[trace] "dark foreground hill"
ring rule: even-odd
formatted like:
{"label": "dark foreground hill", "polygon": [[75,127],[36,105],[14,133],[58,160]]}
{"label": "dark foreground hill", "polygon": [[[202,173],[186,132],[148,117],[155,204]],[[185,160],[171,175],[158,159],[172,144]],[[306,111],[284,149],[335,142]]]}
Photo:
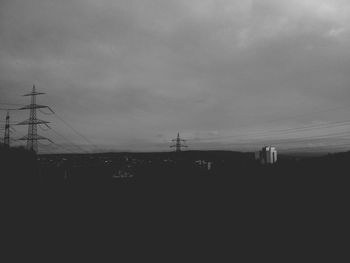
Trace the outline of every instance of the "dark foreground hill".
{"label": "dark foreground hill", "polygon": [[[285,261],[292,259],[302,261],[299,252],[307,253],[306,261],[311,261],[319,254],[326,258],[326,250],[320,249],[322,245],[330,246],[344,237],[347,218],[349,174],[347,170],[350,159],[350,152],[314,158],[281,158],[277,164],[272,166],[263,166],[256,162],[251,153],[244,153],[217,151],[209,152],[192,151],[179,153],[117,153],[86,155],[43,155],[38,158],[22,149],[13,149],[9,151],[1,149],[1,178],[2,198],[4,205],[3,213],[9,233],[7,244],[16,244],[17,248],[32,245],[29,253],[46,250],[50,251],[52,259],[73,252],[83,255],[93,255],[96,248],[101,246],[105,253],[97,253],[95,261],[101,261],[106,252],[111,252],[119,259],[126,257],[132,262],[138,261],[134,257],[142,256],[143,260],[150,258],[165,261],[196,261],[200,258],[215,262],[234,259],[243,254],[239,261],[249,262],[253,259]],[[338,253],[331,253],[329,259],[335,260]],[[35,245],[34,237],[40,239],[39,248]]]}

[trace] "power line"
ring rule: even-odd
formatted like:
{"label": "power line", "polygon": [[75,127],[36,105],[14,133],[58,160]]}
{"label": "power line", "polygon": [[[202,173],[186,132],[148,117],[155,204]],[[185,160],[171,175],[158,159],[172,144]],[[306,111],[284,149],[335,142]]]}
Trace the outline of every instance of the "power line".
{"label": "power line", "polygon": [[11,108],[0,108],[0,110],[7,111],[15,111],[19,109]]}
{"label": "power line", "polygon": [[[245,137],[251,135],[269,135],[272,133],[281,132],[285,132],[289,131],[293,132],[312,129],[321,128],[334,127],[345,126],[350,125],[350,120],[345,120],[347,121],[329,122],[315,125],[315,124],[300,127],[284,129],[270,130],[266,130],[258,131],[251,133],[238,134],[225,136],[219,136],[203,138],[193,138],[188,140],[197,141],[208,141],[224,139],[233,138],[243,136]],[[328,109],[324,109],[316,111],[311,112],[308,114],[301,114],[292,116],[286,119],[288,119],[288,120],[297,118],[298,117],[304,116],[315,113],[326,112],[342,109],[349,109],[350,107],[350,106],[340,106],[342,107],[337,107]],[[281,118],[277,118],[279,119],[274,119],[266,121],[267,123],[272,122],[274,122],[280,120]]]}
{"label": "power line", "polygon": [[[289,144],[306,143],[310,143],[314,144],[317,143],[321,143],[324,145],[313,145],[308,147],[321,147],[319,146],[326,147],[331,146],[336,142],[324,142],[325,139],[330,139],[339,140],[343,139],[348,141],[350,135],[349,132],[343,132],[337,133],[327,135],[323,135],[307,137],[295,138],[279,139],[277,140],[272,138],[267,140],[257,139],[253,141],[251,140],[247,140],[234,143],[230,143],[227,145],[220,146],[220,149],[224,148],[241,147],[247,148],[252,148],[256,145],[264,144],[264,145],[273,143],[275,145],[279,145],[283,150]],[[296,146],[293,148],[301,148],[300,146]],[[347,144],[342,143],[341,146],[345,145]],[[214,143],[213,141],[209,143]]]}
{"label": "power line", "polygon": [[44,151],[46,151],[50,154],[51,154],[53,153],[54,152],[46,147],[52,146],[52,144],[44,144],[40,142],[38,142],[39,145],[43,147],[44,147]]}
{"label": "power line", "polygon": [[86,153],[90,153],[79,146],[75,144],[70,140],[68,139],[64,136],[56,131],[55,129],[51,128],[50,131],[54,132],[56,135],[62,138],[67,142],[79,149],[81,151]]}
{"label": "power line", "polygon": [[341,149],[350,148],[350,143],[344,143],[342,144],[333,144],[318,146],[299,146],[287,148],[283,148],[280,150],[284,152],[288,151],[305,150],[312,150],[329,149]]}
{"label": "power line", "polygon": [[38,127],[43,131],[47,131],[51,129],[50,126],[49,127],[46,123],[47,128],[45,129],[46,128],[42,128],[44,127],[39,124]]}
{"label": "power line", "polygon": [[249,145],[256,144],[268,144],[272,143],[276,145],[283,144],[294,143],[309,142],[313,140],[328,139],[346,139],[349,137],[344,137],[344,135],[350,136],[349,132],[341,132],[343,133],[339,133],[328,135],[313,136],[307,137],[292,138],[280,139],[276,139],[270,138],[263,140],[265,139],[260,139],[250,140],[246,139],[245,141],[235,142],[237,143],[231,143],[231,145],[244,145],[251,144]]}
{"label": "power line", "polygon": [[[67,122],[49,107],[47,106],[38,105],[34,105],[36,110],[37,109],[42,113],[46,115],[54,115],[64,124],[69,128],[77,135],[90,145],[92,145],[95,149],[97,148],[91,141],[78,131],[71,125]],[[86,153],[90,153],[79,146],[75,144],[59,133],[50,127],[51,130],[57,135],[62,138],[70,144],[73,145],[81,151],[85,152]],[[22,106],[23,107],[19,109],[29,109],[33,110],[33,105],[28,105],[26,106],[22,104],[10,103],[2,103],[1,101],[0,105],[18,106]],[[39,93],[35,91],[34,90],[31,94],[27,94],[33,96],[42,94],[44,93]],[[48,108],[51,112],[52,113],[48,113],[42,110],[42,108]],[[41,126],[39,124],[39,128],[45,131],[47,131],[50,129],[45,129]],[[13,110],[20,110],[16,108],[17,109],[10,109]],[[4,107],[4,110],[8,110],[7,108],[5,109]],[[46,122],[43,124],[47,124]]]}
{"label": "power line", "polygon": [[328,112],[341,109],[350,109],[350,106],[341,106],[337,107],[325,109],[318,110],[309,112],[305,114],[300,114],[294,115],[287,117],[282,117],[274,119],[268,120],[265,122],[276,122],[276,121],[288,119],[289,120],[293,119],[297,119],[299,117],[303,117],[311,115],[311,114],[320,113]]}
{"label": "power line", "polygon": [[0,105],[4,105],[15,106],[26,106],[24,104],[10,103],[8,103],[0,102]]}
{"label": "power line", "polygon": [[[46,146],[46,148],[49,147],[55,147],[59,149],[61,149],[66,152],[69,153],[74,153],[73,151],[63,146],[56,143],[52,143],[52,144],[43,145],[41,146]],[[56,151],[54,150],[50,152],[50,153],[54,153],[53,151]]]}
{"label": "power line", "polygon": [[247,142],[256,141],[272,141],[279,142],[277,141],[295,140],[304,139],[323,138],[335,138],[338,136],[346,135],[350,135],[350,131],[346,131],[342,132],[339,132],[327,134],[321,135],[323,134],[311,136],[304,138],[306,137],[299,137],[285,138],[281,138],[277,139],[272,137],[265,137],[248,139],[240,140],[241,142],[244,141],[249,141]]}
{"label": "power line", "polygon": [[50,107],[50,112],[51,110],[52,112],[48,113],[40,109],[39,110],[40,112],[46,115],[53,115],[54,114],[53,111],[51,109]]}
{"label": "power line", "polygon": [[[265,135],[281,136],[282,135],[291,134],[303,131],[325,128],[344,127],[350,125],[350,120],[345,120],[347,121],[330,122],[322,124],[305,126],[293,128],[283,129],[273,130],[269,130],[257,132],[241,134],[230,135],[226,136],[220,136],[204,138],[195,138],[189,140],[198,141],[208,141],[233,138],[240,137],[241,137]],[[277,133],[278,134],[273,134],[273,133]]]}
{"label": "power line", "polygon": [[[44,131],[51,131],[53,132],[61,138],[63,138],[65,141],[79,149],[79,150],[86,153],[89,153],[77,145],[75,144],[71,141],[61,134],[57,132],[57,131],[47,124],[46,125],[47,129],[45,129],[40,125],[39,124],[39,128],[43,130]],[[64,148],[63,145],[62,148]],[[58,145],[57,143],[56,145]]]}
{"label": "power line", "polygon": [[91,145],[96,149],[98,148],[92,143],[92,142],[79,132],[73,127],[68,123],[61,117],[55,112],[51,109],[50,109],[57,118],[61,121],[68,127],[76,134]]}
{"label": "power line", "polygon": [[[44,111],[40,109],[38,110],[42,113],[46,115],[54,115],[59,119],[67,126],[72,130],[79,136],[81,137],[90,144],[91,144],[94,146],[91,141],[88,140],[85,136],[81,134],[70,125],[66,122],[60,117],[49,107],[47,107],[50,111],[50,113]],[[46,129],[46,130],[41,127],[41,129],[43,129],[45,131],[51,130],[52,131],[57,135],[77,148],[81,151],[86,153],[90,153],[79,146],[75,144],[64,136],[51,127],[47,125],[46,126],[50,129]]]}

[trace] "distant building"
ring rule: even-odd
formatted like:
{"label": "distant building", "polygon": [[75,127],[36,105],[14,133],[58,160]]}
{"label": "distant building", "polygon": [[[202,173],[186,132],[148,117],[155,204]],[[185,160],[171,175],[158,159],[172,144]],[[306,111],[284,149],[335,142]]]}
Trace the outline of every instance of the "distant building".
{"label": "distant building", "polygon": [[264,146],[261,151],[255,153],[255,159],[260,161],[262,165],[263,164],[272,164],[277,162],[277,151],[275,147],[269,146]]}
{"label": "distant building", "polygon": [[212,162],[204,161],[206,160],[198,160],[194,162],[198,165],[198,166],[207,170],[211,170],[212,166]]}

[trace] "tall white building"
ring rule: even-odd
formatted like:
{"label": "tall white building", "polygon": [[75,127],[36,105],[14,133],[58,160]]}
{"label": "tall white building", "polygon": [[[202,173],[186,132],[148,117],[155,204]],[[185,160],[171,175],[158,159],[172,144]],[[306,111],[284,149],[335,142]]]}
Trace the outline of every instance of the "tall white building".
{"label": "tall white building", "polygon": [[264,146],[261,151],[255,153],[255,159],[260,161],[263,164],[272,164],[277,162],[277,151],[275,147],[269,146]]}

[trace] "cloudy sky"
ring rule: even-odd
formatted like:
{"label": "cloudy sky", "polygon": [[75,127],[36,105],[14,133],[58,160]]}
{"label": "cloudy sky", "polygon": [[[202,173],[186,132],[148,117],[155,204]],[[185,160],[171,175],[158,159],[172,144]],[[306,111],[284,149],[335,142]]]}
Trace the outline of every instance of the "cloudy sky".
{"label": "cloudy sky", "polygon": [[[33,84],[47,94],[38,98],[39,103],[49,105],[68,123],[92,142],[94,149],[107,150],[167,150],[169,141],[179,132],[194,149],[241,149],[249,141],[249,147],[259,147],[269,139],[275,144],[291,138],[327,138],[316,144],[329,146],[333,142],[342,140],[349,128],[340,124],[350,118],[350,2],[346,0],[59,0],[0,0],[0,103],[26,104],[29,98],[19,96],[31,90]],[[55,117],[39,113],[40,118],[50,120],[55,131],[76,144],[86,143]],[[68,143],[52,131],[39,131],[61,145]],[[14,113],[12,118],[21,121],[28,113]],[[282,146],[287,147],[306,144],[295,141]],[[19,127],[18,132],[25,133],[25,127]],[[329,124],[336,123],[335,128]]]}

